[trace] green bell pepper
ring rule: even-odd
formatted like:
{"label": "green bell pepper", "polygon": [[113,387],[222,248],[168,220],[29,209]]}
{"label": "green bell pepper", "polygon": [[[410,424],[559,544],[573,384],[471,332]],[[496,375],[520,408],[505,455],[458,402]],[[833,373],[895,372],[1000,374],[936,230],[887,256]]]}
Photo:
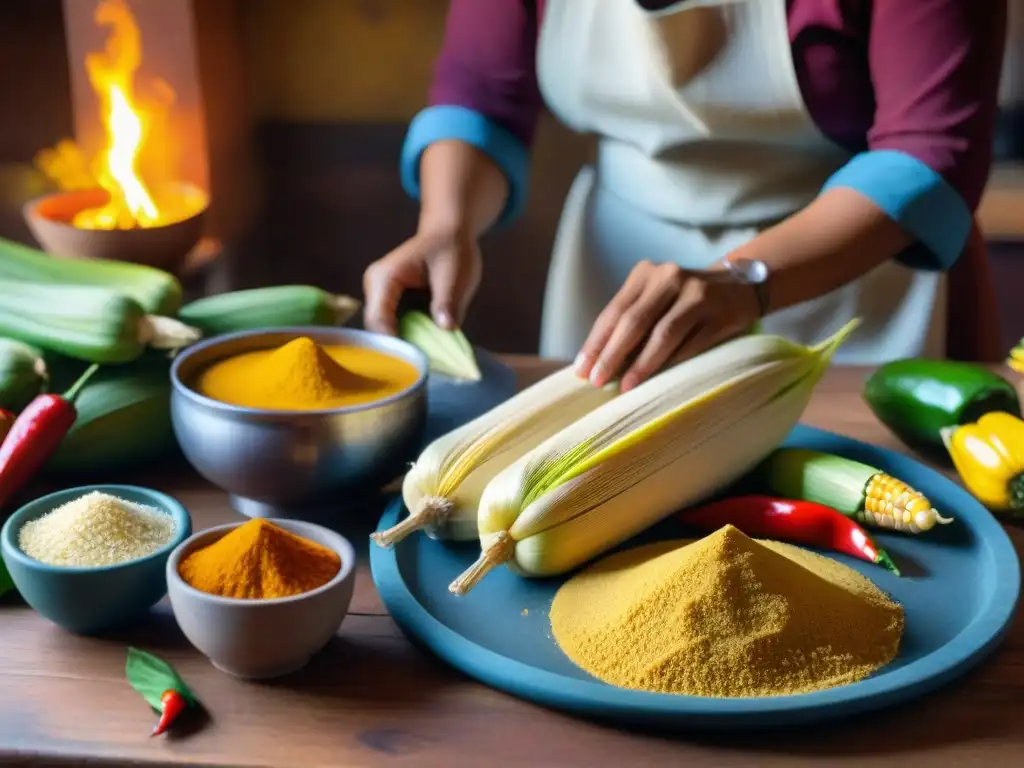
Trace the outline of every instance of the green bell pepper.
{"label": "green bell pepper", "polygon": [[986,412],[1001,411],[1021,417],[1020,403],[1015,387],[1001,376],[981,366],[955,361],[915,358],[893,361],[882,366],[866,380],[863,390],[863,398],[877,418],[910,448],[936,455],[945,455],[940,429],[974,422]]}

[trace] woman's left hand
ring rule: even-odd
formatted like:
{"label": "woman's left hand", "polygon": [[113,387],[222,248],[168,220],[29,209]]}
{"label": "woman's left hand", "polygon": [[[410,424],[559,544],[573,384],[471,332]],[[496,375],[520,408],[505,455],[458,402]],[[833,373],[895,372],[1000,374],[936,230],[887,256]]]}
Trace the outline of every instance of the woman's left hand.
{"label": "woman's left hand", "polygon": [[728,338],[751,329],[761,316],[755,288],[738,280],[728,270],[690,271],[671,263],[657,264],[645,261],[634,267],[624,285],[598,317],[575,363],[577,375],[589,378],[595,386],[602,386],[617,376],[631,356],[639,352],[620,380],[622,392],[635,387],[654,373],[675,353],[690,357],[705,351]]}

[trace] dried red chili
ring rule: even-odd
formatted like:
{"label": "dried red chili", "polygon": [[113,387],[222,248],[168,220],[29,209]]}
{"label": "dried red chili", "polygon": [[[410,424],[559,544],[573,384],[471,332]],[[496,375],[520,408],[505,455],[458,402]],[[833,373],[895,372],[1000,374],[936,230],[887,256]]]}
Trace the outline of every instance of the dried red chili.
{"label": "dried red chili", "polygon": [[160,658],[134,647],[129,647],[126,663],[126,676],[130,684],[160,716],[151,733],[152,737],[164,734],[187,708],[199,706],[195,696],[180,676],[169,663]]}
{"label": "dried red chili", "polygon": [[175,720],[181,712],[185,710],[187,706],[187,702],[184,696],[176,689],[168,689],[161,696],[161,703],[160,716],[157,724],[150,735],[155,736],[163,734],[167,729]]}
{"label": "dried red chili", "polygon": [[716,530],[725,525],[731,524],[749,536],[776,539],[839,552],[883,566],[899,576],[899,571],[887,553],[875,544],[869,535],[854,521],[830,507],[813,502],[755,495],[748,495],[726,499],[682,512],[678,518],[684,523],[705,530]]}
{"label": "dried red chili", "polygon": [[74,399],[95,372],[99,366],[94,364],[87,369],[63,395],[47,393],[40,394],[29,403],[16,418],[0,444],[0,507],[36,473],[53,454],[77,418]]}

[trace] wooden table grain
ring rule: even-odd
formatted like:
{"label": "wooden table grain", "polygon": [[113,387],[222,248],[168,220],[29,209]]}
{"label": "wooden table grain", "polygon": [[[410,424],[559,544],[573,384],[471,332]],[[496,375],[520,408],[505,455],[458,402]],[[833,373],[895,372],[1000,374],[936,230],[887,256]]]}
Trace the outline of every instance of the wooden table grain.
{"label": "wooden table grain", "polygon": [[[1024,762],[1024,614],[1018,617],[1002,647],[986,662],[946,689],[893,710],[865,715],[852,722],[767,733],[666,735],[623,731],[549,711],[475,683],[409,643],[387,615],[375,591],[363,557],[351,611],[332,643],[302,672],[271,684],[238,681],[216,671],[184,640],[165,603],[158,606],[148,622],[130,634],[88,639],[64,633],[15,600],[0,601],[0,762],[88,763],[101,765],[362,766],[662,766],[916,766],[1013,766]],[[155,717],[124,679],[125,648],[130,643],[162,655],[176,665],[204,703],[210,715],[188,733],[157,739],[147,737]],[[865,370],[836,368],[825,376],[803,422],[891,448],[901,449],[864,407],[858,394]],[[191,511],[197,530],[236,518],[224,494],[182,468],[126,479],[151,484],[179,498]],[[342,530],[360,543],[375,524],[377,510],[354,510]],[[511,358],[525,385],[551,369],[549,364],[526,358]],[[1024,551],[1024,532],[1009,529],[1018,552]]]}

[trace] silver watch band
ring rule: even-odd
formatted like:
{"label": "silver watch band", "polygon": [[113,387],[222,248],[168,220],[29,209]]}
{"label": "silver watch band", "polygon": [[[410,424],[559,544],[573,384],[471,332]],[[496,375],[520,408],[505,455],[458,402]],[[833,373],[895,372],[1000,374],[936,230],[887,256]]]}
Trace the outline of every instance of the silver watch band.
{"label": "silver watch band", "polygon": [[768,280],[769,274],[767,265],[759,260],[738,258],[736,259],[726,259],[724,263],[731,274],[744,283],[751,286],[754,290],[759,310],[759,316],[763,318],[769,309]]}

